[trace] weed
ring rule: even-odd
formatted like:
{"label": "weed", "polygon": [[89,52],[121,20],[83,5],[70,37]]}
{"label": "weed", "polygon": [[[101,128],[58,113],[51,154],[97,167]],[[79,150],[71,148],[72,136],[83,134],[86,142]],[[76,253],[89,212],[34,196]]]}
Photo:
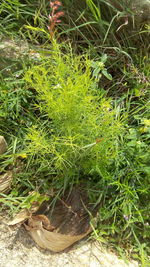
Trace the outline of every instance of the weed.
{"label": "weed", "polygon": [[38,156],[46,157],[49,159],[49,168],[54,170],[57,178],[61,177],[65,184],[68,178],[70,182],[76,179],[82,179],[82,177],[92,175],[92,173],[96,173],[105,179],[109,179],[107,172],[107,167],[117,155],[117,146],[119,136],[123,130],[121,121],[111,103],[111,99],[106,99],[101,91],[96,89],[96,84],[93,77],[91,77],[91,68],[93,63],[86,57],[74,56],[70,53],[63,55],[57,44],[55,43],[49,59],[44,61],[43,64],[34,67],[26,73],[25,80],[38,92],[39,110],[47,116],[47,122],[43,129],[40,124],[31,128],[28,135],[29,143],[29,152]]}

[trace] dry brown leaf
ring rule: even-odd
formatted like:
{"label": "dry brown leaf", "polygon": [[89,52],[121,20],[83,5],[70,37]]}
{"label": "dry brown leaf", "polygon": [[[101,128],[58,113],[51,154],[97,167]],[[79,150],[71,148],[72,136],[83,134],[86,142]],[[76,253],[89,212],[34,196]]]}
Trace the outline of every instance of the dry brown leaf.
{"label": "dry brown leaf", "polygon": [[10,188],[12,180],[12,176],[13,176],[11,171],[6,172],[8,173],[2,174],[0,176],[0,192],[5,192]]}
{"label": "dry brown leaf", "polygon": [[[62,251],[83,238],[87,235],[92,231],[90,224],[90,219],[89,212],[86,210],[91,207],[88,204],[88,200],[85,191],[81,189],[75,188],[70,192],[66,191],[62,199],[58,199],[52,208],[51,201],[53,200],[44,201],[39,208],[35,205],[29,210],[24,210],[17,215],[14,220],[9,223],[9,225],[13,225],[18,223],[23,222],[26,229],[37,244],[44,249],[48,249],[54,252],[58,252]],[[94,211],[93,215],[96,213]]]}
{"label": "dry brown leaf", "polygon": [[39,207],[39,205],[32,205],[32,207],[28,210],[29,209],[24,209],[19,212],[13,219],[14,220],[12,220],[7,223],[9,226],[13,226],[14,225],[22,222],[22,223],[26,220],[30,218],[32,214],[33,213],[37,211]]}
{"label": "dry brown leaf", "polygon": [[0,136],[0,155],[6,152],[7,148],[7,143],[4,137],[2,136]]}
{"label": "dry brown leaf", "polygon": [[25,223],[25,227],[29,232],[33,239],[41,248],[48,249],[54,252],[58,252],[62,251],[70,246],[76,242],[80,240],[90,233],[92,230],[90,227],[87,232],[81,235],[74,235],[74,236],[57,233],[55,231],[51,232],[45,229],[44,228],[42,224],[42,219],[41,221],[33,216],[28,220],[28,224],[26,225]]}
{"label": "dry brown leaf", "polygon": [[13,220],[9,221],[7,224],[10,226],[17,224],[24,221],[30,217],[31,216],[30,212],[26,209],[23,210],[16,215]]}

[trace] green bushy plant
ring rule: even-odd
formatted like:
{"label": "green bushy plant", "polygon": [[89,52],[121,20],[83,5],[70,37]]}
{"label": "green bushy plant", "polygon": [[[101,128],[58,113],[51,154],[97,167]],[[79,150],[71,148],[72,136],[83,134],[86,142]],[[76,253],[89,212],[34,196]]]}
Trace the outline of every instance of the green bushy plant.
{"label": "green bushy plant", "polygon": [[50,170],[54,169],[56,177],[65,179],[82,179],[83,177],[95,174],[105,179],[111,179],[107,170],[117,156],[118,152],[118,139],[123,130],[122,122],[116,109],[112,107],[111,99],[107,99],[104,95],[102,89],[98,89],[95,79],[92,75],[92,63],[87,56],[74,56],[71,51],[64,55],[58,45],[54,40],[53,48],[48,59],[44,58],[43,63],[37,66],[34,66],[27,71],[25,78],[29,85],[36,90],[38,103],[35,108],[40,110],[41,116],[46,116],[40,125],[40,118],[38,123],[30,129],[27,138],[29,142],[28,152],[34,155],[41,160],[47,159]]}
{"label": "green bushy plant", "polygon": [[[145,206],[145,200],[149,201],[149,197],[148,193],[149,187],[149,167],[148,163],[149,155],[149,119],[148,104],[142,109],[136,107],[137,111],[133,110],[127,102],[127,108],[130,115],[130,120],[124,130],[123,119],[128,117],[124,107],[123,114],[123,118],[120,114],[120,106],[114,106],[112,100],[106,97],[105,92],[97,85],[97,75],[101,76],[103,68],[99,68],[101,62],[96,62],[89,60],[88,56],[77,56],[73,55],[71,50],[63,53],[58,44],[54,43],[48,58],[43,58],[43,63],[29,69],[25,75],[25,79],[28,83],[30,88],[34,88],[37,95],[37,103],[35,107],[36,112],[39,112],[39,119],[36,125],[30,128],[27,137],[27,155],[29,159],[31,154],[33,167],[39,167],[37,172],[39,179],[42,174],[42,183],[41,187],[47,188],[52,187],[61,189],[74,183],[84,183],[90,198],[90,202],[97,206],[97,204],[101,204],[97,219],[98,223],[97,228],[95,232],[98,239],[105,243],[111,242],[121,253],[128,248],[136,259],[140,257],[142,264],[147,263],[147,257],[149,241],[149,221],[148,216],[149,204]],[[139,112],[139,119],[136,117]]]}

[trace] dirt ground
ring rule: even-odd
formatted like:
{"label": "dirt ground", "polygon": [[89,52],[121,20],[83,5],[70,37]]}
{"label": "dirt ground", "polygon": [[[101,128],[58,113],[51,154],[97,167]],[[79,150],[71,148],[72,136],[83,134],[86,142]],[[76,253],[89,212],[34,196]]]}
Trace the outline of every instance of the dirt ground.
{"label": "dirt ground", "polygon": [[128,264],[119,258],[114,254],[103,249],[99,242],[94,242],[83,240],[77,243],[71,248],[63,252],[59,253],[53,253],[47,250],[42,249],[37,246],[26,231],[23,226],[17,226],[9,227],[6,223],[4,216],[0,216],[0,230],[1,234],[0,243],[0,267],[38,267],[58,267],[56,266],[71,267],[77,266],[84,267],[128,267],[137,267],[139,266],[137,262],[131,262]]}

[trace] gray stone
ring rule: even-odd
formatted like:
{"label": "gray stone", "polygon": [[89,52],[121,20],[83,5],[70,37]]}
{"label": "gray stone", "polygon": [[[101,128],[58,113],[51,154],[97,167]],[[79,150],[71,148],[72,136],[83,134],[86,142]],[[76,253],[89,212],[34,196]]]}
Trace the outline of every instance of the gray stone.
{"label": "gray stone", "polygon": [[133,12],[137,26],[139,26],[139,24],[144,23],[149,23],[150,21],[150,0],[134,0],[132,1],[131,2],[131,9]]}
{"label": "gray stone", "polygon": [[[121,1],[123,0],[118,1],[114,0],[109,0],[110,4],[115,7],[118,11],[123,12],[125,11],[125,17],[127,13],[127,16],[132,17],[133,23],[135,27],[142,23],[149,23],[150,21],[150,0],[127,0]],[[124,5],[124,9],[123,7]]]}

